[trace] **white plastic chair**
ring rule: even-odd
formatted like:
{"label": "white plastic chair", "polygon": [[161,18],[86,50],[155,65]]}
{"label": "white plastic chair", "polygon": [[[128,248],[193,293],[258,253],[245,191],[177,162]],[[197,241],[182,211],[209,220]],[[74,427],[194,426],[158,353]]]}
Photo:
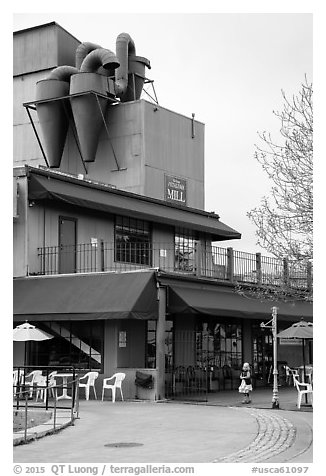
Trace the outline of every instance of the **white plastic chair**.
{"label": "white plastic chair", "polygon": [[37,403],[39,396],[45,403],[46,397],[46,377],[42,375],[38,377],[36,383],[36,401]]}
{"label": "white plastic chair", "polygon": [[13,395],[15,396],[17,392],[18,380],[18,370],[13,370]]}
{"label": "white plastic chair", "polygon": [[52,396],[54,399],[56,391],[52,388],[56,386],[55,374],[56,376],[57,372],[58,371],[53,371],[48,375],[48,379],[46,376],[39,376],[36,383],[37,387],[38,387],[36,393],[36,401],[37,401],[39,397],[43,399],[44,403],[46,400],[46,391],[51,391]]}
{"label": "white plastic chair", "polygon": [[295,385],[294,378],[295,376],[298,380],[299,379],[299,375],[297,370],[295,369],[290,368],[289,366],[285,365],[286,378],[286,382],[289,383],[292,377],[293,385],[294,387]]}
{"label": "white plastic chair", "polygon": [[23,369],[17,370],[19,369],[15,369],[14,371],[13,369],[13,393],[15,397],[20,390],[20,388],[24,381],[24,371]]}
{"label": "white plastic chair", "polygon": [[303,395],[310,395],[311,404],[313,407],[313,389],[311,384],[309,383],[305,383],[301,382],[300,383],[296,376],[293,377],[298,393],[298,397],[297,404],[298,409],[300,409]]}
{"label": "white plastic chair", "polygon": [[[105,378],[103,381],[102,396],[102,400],[103,402],[105,388],[106,389],[108,389],[112,391],[112,402],[115,402],[116,393],[116,389],[119,389],[120,391],[122,402],[124,399],[123,400],[122,386],[122,382],[125,378],[126,374],[124,373],[117,373],[115,374],[109,378]],[[114,378],[114,383],[112,384],[108,384],[108,382],[113,380]]]}
{"label": "white plastic chair", "polygon": [[[85,388],[86,401],[90,399],[89,398],[90,387],[92,387],[94,392],[95,398],[96,400],[97,398],[95,386],[95,380],[99,377],[99,373],[95,371],[94,371],[86,373],[83,377],[80,377],[79,382],[79,387],[81,388]],[[86,379],[88,380],[84,383],[80,383],[80,380],[84,380],[82,379]]]}
{"label": "white plastic chair", "polygon": [[25,381],[24,383],[26,387],[28,386],[30,387],[29,394],[30,399],[33,395],[34,384],[38,384],[36,383],[40,380],[42,380],[42,371],[38,370],[35,370],[31,372],[25,377]]}

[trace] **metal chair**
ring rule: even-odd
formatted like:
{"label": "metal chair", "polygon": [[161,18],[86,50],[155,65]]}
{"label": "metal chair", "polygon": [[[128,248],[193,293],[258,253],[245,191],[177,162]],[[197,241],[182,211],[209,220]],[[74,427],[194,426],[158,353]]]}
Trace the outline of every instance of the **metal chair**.
{"label": "metal chair", "polygon": [[296,376],[293,376],[293,379],[298,392],[298,396],[297,405],[298,409],[300,409],[303,395],[310,395],[311,404],[313,407],[313,389],[311,384],[310,383],[306,383],[300,382],[299,381]]}
{"label": "metal chair", "polygon": [[[117,373],[112,376],[113,377],[107,378],[106,377],[103,381],[102,396],[102,400],[103,402],[105,388],[106,389],[108,389],[112,391],[112,402],[115,402],[116,390],[117,389],[121,390],[120,391],[122,401],[123,401],[122,384],[122,383],[125,378],[126,374],[124,373]],[[114,378],[114,383],[112,384],[108,384],[108,382],[113,380]]]}
{"label": "metal chair", "polygon": [[[95,381],[98,377],[100,373],[96,371],[92,371],[87,373],[84,376],[79,378],[79,383],[78,381],[79,388],[85,388],[85,392],[86,400],[89,400],[89,397],[90,389],[92,386],[94,394],[96,400],[97,398],[95,386]],[[87,379],[85,383],[81,383],[80,380],[85,380],[83,379]]]}

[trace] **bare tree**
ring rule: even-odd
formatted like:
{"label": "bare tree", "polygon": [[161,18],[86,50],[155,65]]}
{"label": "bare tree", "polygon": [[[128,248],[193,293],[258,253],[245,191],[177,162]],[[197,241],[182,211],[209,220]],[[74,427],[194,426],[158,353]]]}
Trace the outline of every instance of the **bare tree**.
{"label": "bare tree", "polygon": [[274,184],[268,197],[264,196],[259,207],[252,209],[247,215],[257,227],[256,234],[258,238],[257,244],[279,258],[287,257],[292,260],[303,263],[312,260],[313,245],[313,120],[312,84],[308,83],[306,79],[297,95],[288,100],[283,90],[282,93],[284,103],[283,110],[272,112],[281,121],[280,138],[281,144],[276,144],[267,131],[258,135],[264,144],[262,148],[256,145],[255,157]]}

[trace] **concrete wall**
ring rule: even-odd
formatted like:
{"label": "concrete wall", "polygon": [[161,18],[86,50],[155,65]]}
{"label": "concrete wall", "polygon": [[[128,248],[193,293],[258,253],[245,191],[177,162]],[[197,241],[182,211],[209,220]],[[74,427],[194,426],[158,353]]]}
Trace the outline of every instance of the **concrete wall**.
{"label": "concrete wall", "polygon": [[[155,380],[157,373],[156,369],[147,369],[143,368],[145,361],[145,321],[125,320],[105,320],[104,343],[104,355],[103,366],[104,370],[97,380],[96,385],[96,392],[101,396],[103,382],[103,378],[111,377],[115,372],[122,372],[127,375],[122,385],[123,394],[125,399],[132,399],[136,398],[143,399],[156,400],[155,389],[143,389],[135,386],[136,371],[152,374]],[[127,348],[119,348],[119,331],[127,330]],[[107,389],[104,399],[111,399],[111,393]],[[119,392],[116,400],[121,398]]]}
{"label": "concrete wall", "polygon": [[159,106],[144,102],[144,134],[145,160],[144,164],[145,182],[144,194],[152,197],[165,199],[165,189],[164,176],[168,174],[186,180],[187,186],[187,206],[204,210],[204,124],[194,120],[195,137],[192,137],[192,119],[181,115]]}
{"label": "concrete wall", "polygon": [[[191,119],[163,108],[141,100],[107,107],[106,117],[107,131],[103,125],[99,137],[95,161],[86,165],[87,171],[87,177],[114,185],[118,188],[154,198],[165,199],[165,174],[186,180],[187,186],[187,205],[195,208],[204,209],[204,125],[195,121],[196,136],[191,138]],[[70,134],[64,152],[60,168],[70,173],[85,173],[80,157],[76,149],[74,137]],[[117,170],[117,162],[119,167],[122,170]]]}
{"label": "concrete wall", "polygon": [[25,276],[28,272],[28,249],[27,230],[28,228],[27,223],[28,213],[27,190],[27,181],[26,177],[14,177],[13,180],[16,184],[16,190],[14,186],[14,192],[17,201],[16,206],[16,215],[13,224],[13,276]]}

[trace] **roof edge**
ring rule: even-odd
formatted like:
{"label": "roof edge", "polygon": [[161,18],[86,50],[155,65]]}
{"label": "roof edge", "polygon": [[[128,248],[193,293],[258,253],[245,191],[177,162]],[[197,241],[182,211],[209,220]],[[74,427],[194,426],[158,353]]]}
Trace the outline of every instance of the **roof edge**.
{"label": "roof edge", "polygon": [[[35,174],[54,178],[58,180],[64,181],[88,187],[131,198],[146,202],[158,204],[168,208],[181,210],[188,213],[192,213],[216,220],[220,222],[220,216],[214,212],[210,212],[178,204],[173,204],[160,199],[153,198],[127,191],[115,188],[111,185],[83,178],[81,179],[74,175],[63,172],[53,171],[46,168],[37,168],[29,165],[25,165],[26,175]],[[22,167],[18,168],[22,171]],[[234,231],[238,233],[235,229]]]}

